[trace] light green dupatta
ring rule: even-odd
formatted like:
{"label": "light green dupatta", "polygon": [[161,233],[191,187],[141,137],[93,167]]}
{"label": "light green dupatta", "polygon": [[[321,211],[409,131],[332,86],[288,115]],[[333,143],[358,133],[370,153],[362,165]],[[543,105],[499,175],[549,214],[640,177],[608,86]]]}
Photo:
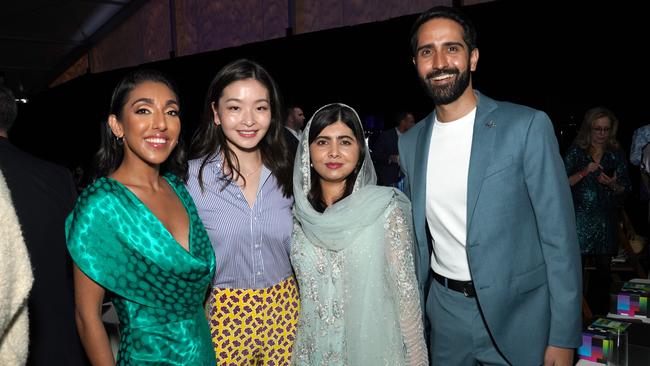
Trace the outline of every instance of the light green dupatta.
{"label": "light green dupatta", "polygon": [[[306,126],[301,137],[294,165],[293,178],[295,203],[294,208],[294,216],[299,222],[304,233],[312,243],[326,249],[337,251],[343,249],[367,227],[378,220],[386,211],[389,203],[396,196],[402,204],[410,209],[410,203],[405,196],[392,189],[376,185],[376,175],[368,147],[366,145],[364,160],[357,177],[352,194],[328,208],[322,213],[315,210],[307,199],[308,192],[311,186],[311,174],[309,146],[308,138],[313,116]],[[333,104],[328,104],[317,111],[314,116],[321,110]],[[364,140],[359,142],[361,144],[365,144]]]}

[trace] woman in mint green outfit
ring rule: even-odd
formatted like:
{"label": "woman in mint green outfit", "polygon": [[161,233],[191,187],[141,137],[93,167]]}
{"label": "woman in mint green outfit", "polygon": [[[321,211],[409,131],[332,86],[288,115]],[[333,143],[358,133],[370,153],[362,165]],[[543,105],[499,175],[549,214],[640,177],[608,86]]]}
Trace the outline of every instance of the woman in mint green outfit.
{"label": "woman in mint green outfit", "polygon": [[[159,72],[140,70],[127,75],[114,90],[109,117],[102,131],[102,142],[98,156],[99,178],[82,193],[66,223],[68,247],[75,264],[74,275],[77,322],[82,343],[93,365],[214,365],[215,357],[203,305],[214,271],[215,261],[213,250],[195,207],[181,179],[184,172],[182,147],[179,142],[180,128],[178,95],[172,83]],[[105,295],[112,300],[120,321],[120,342],[118,356],[114,359],[101,319],[101,308]]]}
{"label": "woman in mint green outfit", "polygon": [[428,365],[427,349],[425,344],[418,288],[414,269],[410,203],[402,193],[393,188],[377,186],[375,174],[359,117],[352,108],[341,104],[331,104],[323,107],[315,113],[303,132],[294,166],[294,227],[291,259],[300,288],[301,309],[292,359],[294,365],[362,366],[369,365]]}

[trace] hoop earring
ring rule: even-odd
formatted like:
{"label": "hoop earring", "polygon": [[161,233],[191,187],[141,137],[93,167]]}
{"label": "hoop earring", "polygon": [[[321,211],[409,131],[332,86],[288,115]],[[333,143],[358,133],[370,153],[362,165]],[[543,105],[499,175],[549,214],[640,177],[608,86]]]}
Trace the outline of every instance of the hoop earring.
{"label": "hoop earring", "polygon": [[123,137],[119,137],[115,136],[117,144],[121,146],[122,144],[123,146]]}

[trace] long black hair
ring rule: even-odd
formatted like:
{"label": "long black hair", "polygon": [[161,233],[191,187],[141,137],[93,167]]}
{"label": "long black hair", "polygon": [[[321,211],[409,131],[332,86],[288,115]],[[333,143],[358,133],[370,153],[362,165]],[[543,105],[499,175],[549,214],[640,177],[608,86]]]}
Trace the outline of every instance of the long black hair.
{"label": "long black hair", "polygon": [[[344,194],[334,202],[338,202],[352,193],[357,176],[365,158],[366,149],[365,144],[365,138],[361,123],[355,111],[349,107],[337,103],[319,110],[313,117],[309,131],[308,141],[310,145],[327,126],[334,124],[340,121],[352,130],[359,147],[359,158],[355,168],[351,174],[346,177],[345,184]],[[308,200],[316,211],[320,212],[324,212],[326,206],[323,200],[320,179],[313,179],[319,176],[312,166],[311,169],[311,186],[307,196]]]}
{"label": "long black hair", "polygon": [[[145,82],[152,82],[161,83],[167,86],[178,99],[179,97],[178,89],[172,80],[160,71],[149,69],[138,69],[125,75],[113,90],[109,111],[109,115],[114,115],[120,121],[123,115],[124,107],[128,100],[132,91],[139,85]],[[94,179],[109,175],[117,169],[122,162],[124,155],[124,149],[122,141],[117,139],[113,133],[107,121],[104,121],[101,127],[101,136],[100,147],[95,156],[95,170]],[[176,175],[185,180],[187,173],[187,162],[186,153],[181,135],[179,135],[178,143],[164,163],[160,167],[160,173],[163,174],[168,172]]]}
{"label": "long black hair", "polygon": [[289,153],[283,136],[281,115],[283,110],[279,90],[270,74],[258,63],[245,59],[238,59],[223,67],[216,75],[209,86],[205,101],[202,121],[193,138],[190,151],[190,159],[202,159],[198,174],[199,185],[203,188],[203,170],[208,162],[221,152],[229,169],[226,174],[226,178],[232,182],[235,174],[245,179],[239,172],[239,162],[235,154],[228,145],[226,137],[221,127],[214,124],[214,115],[212,104],[217,106],[225,88],[236,81],[252,79],[261,83],[268,90],[271,113],[271,120],[269,128],[258,145],[260,150],[263,164],[270,170],[277,180],[285,196],[289,198],[292,194],[292,175],[293,159]]}

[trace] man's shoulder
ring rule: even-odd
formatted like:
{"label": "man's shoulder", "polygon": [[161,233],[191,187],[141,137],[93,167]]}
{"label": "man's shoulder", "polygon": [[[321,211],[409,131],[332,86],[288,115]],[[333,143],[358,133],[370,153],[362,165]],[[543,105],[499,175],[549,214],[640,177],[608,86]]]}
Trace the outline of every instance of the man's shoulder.
{"label": "man's shoulder", "polygon": [[12,195],[17,212],[23,223],[29,215],[31,224],[25,223],[25,225],[32,225],[44,216],[54,217],[58,215],[66,216],[74,203],[76,192],[71,172],[64,167],[35,157],[14,147],[3,146],[0,152],[0,165]]}
{"label": "man's shoulder", "polygon": [[4,172],[8,175],[19,173],[23,175],[54,176],[64,176],[66,177],[70,175],[69,171],[65,167],[36,157],[10,144],[6,144],[2,149],[2,154],[0,154],[0,164]]}
{"label": "man's shoulder", "polygon": [[395,126],[390,128],[386,129],[382,131],[381,130],[380,136],[386,136],[386,137],[395,135],[396,137],[397,133]]}
{"label": "man's shoulder", "polygon": [[637,128],[634,132],[634,137],[643,138],[650,138],[650,124],[648,124]]}
{"label": "man's shoulder", "polygon": [[492,112],[500,115],[508,117],[510,120],[529,119],[533,118],[536,115],[546,115],[543,111],[524,105],[512,102],[506,101],[501,101],[488,98],[491,105],[493,105]]}
{"label": "man's shoulder", "polygon": [[283,126],[283,131],[285,135],[285,136],[289,136],[296,140],[299,139],[295,136],[299,133],[287,126]]}
{"label": "man's shoulder", "polygon": [[481,118],[486,123],[492,121],[494,125],[499,126],[500,133],[515,134],[523,136],[529,133],[533,129],[539,133],[552,133],[553,129],[552,122],[547,114],[540,110],[521,104],[505,101],[491,100],[489,107],[477,112],[477,118]]}
{"label": "man's shoulder", "polygon": [[387,142],[391,140],[396,140],[398,136],[396,129],[396,128],[393,127],[388,129],[381,131],[377,139],[377,142]]}

